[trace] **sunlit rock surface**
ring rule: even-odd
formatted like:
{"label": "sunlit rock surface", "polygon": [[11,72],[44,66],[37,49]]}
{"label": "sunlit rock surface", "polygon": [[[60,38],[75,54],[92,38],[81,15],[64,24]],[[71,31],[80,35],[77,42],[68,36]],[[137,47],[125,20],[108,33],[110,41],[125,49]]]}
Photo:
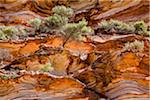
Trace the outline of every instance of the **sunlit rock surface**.
{"label": "sunlit rock surface", "polygon": [[[86,41],[69,40],[62,49],[64,38],[55,36],[47,36],[44,38],[39,36],[25,39],[27,40],[7,41],[0,41],[0,89],[0,100],[29,100],[33,99],[38,100],[98,100],[104,99],[109,100],[149,100],[149,84],[150,80],[149,69],[150,65],[149,52],[150,40],[146,37],[134,34],[116,34],[115,32],[112,34],[101,34],[101,32],[95,30],[95,36],[87,37]],[[76,22],[80,20],[84,17],[88,20],[90,26],[96,29],[98,23],[104,19],[115,19],[127,22],[130,22],[138,20],[144,20],[149,25],[149,0],[82,0],[78,1],[74,0],[66,1],[68,0],[0,0],[0,25],[12,25],[19,26],[21,25],[26,26],[28,21],[34,18],[43,18],[52,14],[51,9],[56,5],[64,5],[69,6],[75,10],[75,16],[70,20]],[[134,41],[136,40],[144,42],[144,46],[143,51],[139,52],[128,51],[125,47],[125,43]]]}
{"label": "sunlit rock surface", "polygon": [[[0,88],[1,88],[0,93],[0,99],[3,100],[11,100],[9,99],[17,100],[21,100],[25,99],[26,100],[32,99],[55,100],[75,100],[73,99],[80,100],[85,100],[95,98],[93,97],[91,98],[90,96],[95,96],[93,95],[92,95],[92,90],[90,95],[90,91],[85,92],[84,93],[84,88],[85,86],[78,81],[75,80],[70,78],[65,77],[63,78],[55,78],[55,77],[42,74],[28,75],[30,74],[25,74],[15,79],[4,80],[0,80],[1,81]],[[89,92],[89,94],[87,93]]]}
{"label": "sunlit rock surface", "polygon": [[149,23],[149,1],[147,0],[98,0],[89,0],[75,1],[73,0],[69,2],[70,1],[64,0],[20,0],[2,0],[0,4],[0,8],[1,12],[0,17],[0,23],[3,24],[26,24],[26,21],[30,19],[34,18],[47,16],[51,14],[51,10],[56,4],[60,5],[61,4],[66,5],[72,7],[75,11],[76,16],[75,17],[75,21],[81,20],[84,17],[88,20],[90,25],[96,24],[99,21],[103,19],[111,19],[111,18],[128,22],[131,21],[140,20],[138,19],[143,20]]}

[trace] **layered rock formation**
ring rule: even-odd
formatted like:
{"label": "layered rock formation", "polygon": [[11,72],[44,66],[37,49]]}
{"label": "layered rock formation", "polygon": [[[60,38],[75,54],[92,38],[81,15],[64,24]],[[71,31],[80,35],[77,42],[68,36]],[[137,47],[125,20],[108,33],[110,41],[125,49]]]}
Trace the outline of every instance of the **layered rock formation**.
{"label": "layered rock formation", "polygon": [[[138,20],[144,20],[149,26],[149,5],[148,0],[100,0],[81,0],[83,1],[65,0],[0,0],[0,25],[4,25],[27,26],[28,20],[35,18],[44,18],[44,17],[52,14],[51,9],[56,5],[62,5],[71,6],[75,11],[75,15],[69,20],[72,21],[77,22],[84,17],[88,20],[90,26],[92,26],[95,32],[95,35],[87,38],[85,42],[69,39],[62,49],[64,38],[52,35],[44,37],[36,36],[25,40],[11,41],[0,41],[0,100],[32,100],[30,99],[39,100],[98,100],[102,99],[111,100],[149,100],[149,84],[150,80],[149,71],[150,64],[149,53],[149,37],[140,36],[133,33],[119,34],[115,31],[111,34],[103,33],[97,29],[97,24],[104,19],[116,19],[127,22],[130,22]],[[138,51],[138,46],[133,47],[136,51],[127,48],[126,43],[131,43],[135,41],[142,41],[141,51]]]}

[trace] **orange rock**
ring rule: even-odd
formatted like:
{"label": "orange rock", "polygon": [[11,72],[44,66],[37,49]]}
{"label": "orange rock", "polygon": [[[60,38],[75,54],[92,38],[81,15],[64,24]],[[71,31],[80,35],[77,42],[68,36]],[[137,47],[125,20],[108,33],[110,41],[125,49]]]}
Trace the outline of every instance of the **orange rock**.
{"label": "orange rock", "polygon": [[29,43],[20,49],[19,52],[21,55],[29,54],[33,53],[39,49],[39,45],[33,42],[31,43]]}

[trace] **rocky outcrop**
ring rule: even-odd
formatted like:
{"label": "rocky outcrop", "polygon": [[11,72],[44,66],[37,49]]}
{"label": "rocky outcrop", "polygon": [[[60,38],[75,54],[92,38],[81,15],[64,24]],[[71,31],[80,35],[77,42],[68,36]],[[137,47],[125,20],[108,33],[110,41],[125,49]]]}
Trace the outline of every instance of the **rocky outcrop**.
{"label": "rocky outcrop", "polygon": [[[72,0],[66,1],[68,0],[0,0],[0,25],[12,25],[21,26],[19,25],[27,26],[28,19],[37,18],[43,18],[46,16],[51,15],[51,10],[54,5],[62,5],[71,6],[75,11],[75,16],[69,20],[76,22],[80,20],[84,17],[88,20],[90,26],[92,26],[95,32],[95,35],[86,37],[84,41],[69,39],[63,47],[64,38],[62,37],[51,34],[44,34],[45,36],[36,35],[25,40],[18,40],[0,41],[0,100],[28,100],[32,99],[39,100],[97,100],[103,99],[110,100],[134,100],[132,99],[141,100],[145,100],[149,99],[149,83],[150,79],[149,70],[150,65],[149,52],[150,44],[149,37],[146,37],[132,33],[125,32],[125,34],[118,33],[114,29],[110,35],[108,32],[103,32],[97,28],[97,24],[104,19],[116,19],[127,22],[130,22],[138,20],[143,20],[149,25],[149,4],[147,0],[106,0],[84,0],[80,1]],[[137,40],[136,44],[129,45]]]}

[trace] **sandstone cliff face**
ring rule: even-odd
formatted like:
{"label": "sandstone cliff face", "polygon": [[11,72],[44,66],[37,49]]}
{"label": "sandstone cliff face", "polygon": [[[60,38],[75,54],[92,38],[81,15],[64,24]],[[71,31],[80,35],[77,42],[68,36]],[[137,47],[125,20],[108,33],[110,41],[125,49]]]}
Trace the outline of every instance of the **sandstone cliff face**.
{"label": "sandstone cliff face", "polygon": [[98,22],[103,19],[115,19],[124,21],[128,22],[130,21],[143,20],[148,23],[149,23],[149,1],[147,0],[122,0],[117,2],[111,2],[111,0],[92,0],[84,1],[84,0],[81,2],[73,1],[67,2],[67,0],[21,0],[23,1],[17,0],[2,0],[0,6],[1,13],[0,16],[0,23],[3,24],[19,24],[25,24],[27,20],[37,17],[42,17],[47,16],[51,14],[51,10],[56,4],[59,5],[66,5],[72,7],[76,12],[75,21],[79,21],[80,20],[84,17],[88,19],[90,25],[96,24]]}
{"label": "sandstone cliff face", "polygon": [[[120,20],[126,22],[131,22],[139,20],[144,20],[149,25],[149,0],[83,0],[81,1],[73,0],[2,0],[0,2],[0,26],[4,25],[9,26],[14,25],[20,27],[27,27],[28,21],[34,18],[40,18],[42,19],[52,14],[51,8],[57,5],[69,6],[74,9],[75,15],[70,20],[70,22],[77,22],[83,18],[88,19],[88,25],[93,27],[94,31],[95,31],[94,36],[87,37],[85,42],[71,39],[67,41],[63,48],[62,47],[64,40],[62,36],[48,35],[44,37],[40,36],[36,36],[25,39],[27,40],[1,41],[0,42],[0,100],[29,100],[33,99],[38,100],[98,100],[102,99],[115,100],[134,100],[132,99],[141,100],[148,100],[149,96],[149,83],[150,79],[149,72],[150,63],[149,54],[150,42],[148,37],[141,36],[134,33],[131,34],[125,31],[125,34],[121,34],[114,30],[110,33],[105,31],[98,30],[97,27],[98,23],[105,19],[107,20],[112,19]],[[126,48],[125,43],[136,41],[134,40],[143,41],[142,51],[132,50],[130,48]]]}

